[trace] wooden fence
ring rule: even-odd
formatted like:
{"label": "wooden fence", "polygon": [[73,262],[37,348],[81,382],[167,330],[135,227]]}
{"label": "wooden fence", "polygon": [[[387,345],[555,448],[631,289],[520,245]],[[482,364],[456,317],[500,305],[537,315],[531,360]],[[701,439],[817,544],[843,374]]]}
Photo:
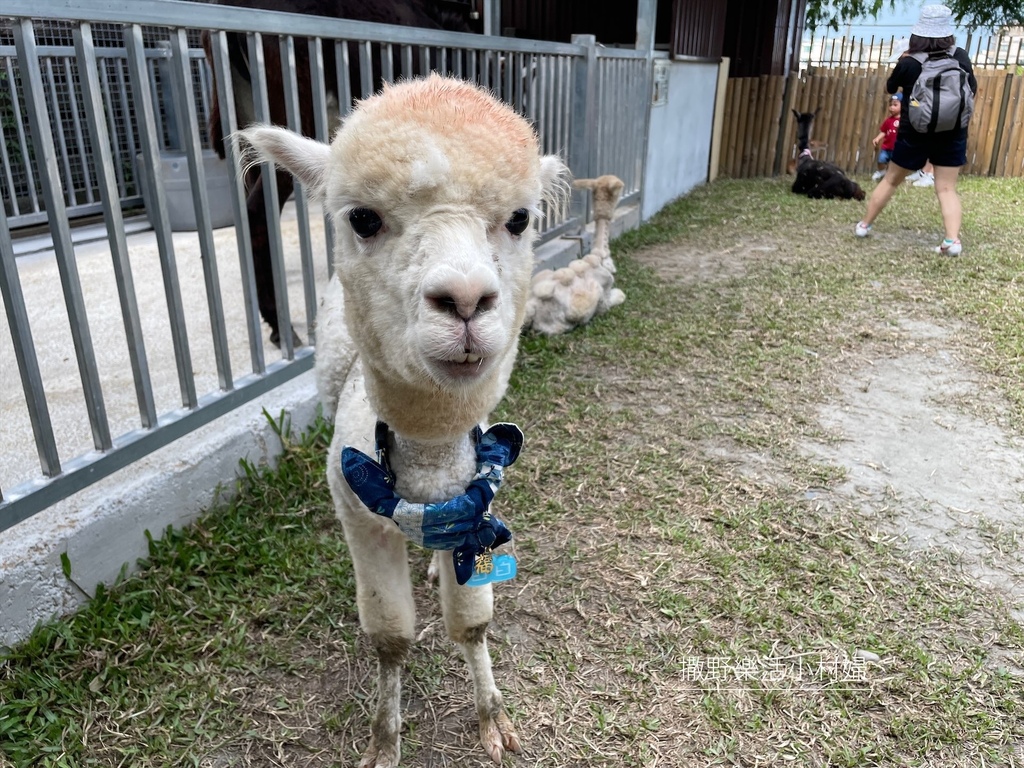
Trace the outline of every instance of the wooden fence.
{"label": "wooden fence", "polygon": [[[863,174],[875,171],[877,153],[871,143],[887,113],[888,95],[884,88],[890,70],[888,66],[872,68],[815,68],[798,75],[729,79],[725,103],[719,175],[740,178],[776,175],[785,172],[788,160],[795,156],[795,124],[792,109],[802,112],[819,110],[812,131],[812,139],[823,146],[815,152],[817,158],[833,162],[850,174]],[[1024,76],[1012,72],[980,69],[975,72],[979,84],[974,115],[970,124],[966,173],[1006,177],[1024,177]]]}

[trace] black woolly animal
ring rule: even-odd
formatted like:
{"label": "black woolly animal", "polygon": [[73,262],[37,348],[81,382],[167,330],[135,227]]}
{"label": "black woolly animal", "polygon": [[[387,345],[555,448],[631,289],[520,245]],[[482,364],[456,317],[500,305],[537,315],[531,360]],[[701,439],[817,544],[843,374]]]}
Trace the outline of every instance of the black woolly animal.
{"label": "black woolly animal", "polygon": [[866,194],[857,183],[848,178],[840,168],[832,163],[815,159],[810,149],[810,138],[811,126],[818,111],[801,113],[793,110],[797,123],[797,139],[799,152],[795,167],[796,178],[792,186],[792,193],[803,194],[812,199],[850,199],[863,200]]}

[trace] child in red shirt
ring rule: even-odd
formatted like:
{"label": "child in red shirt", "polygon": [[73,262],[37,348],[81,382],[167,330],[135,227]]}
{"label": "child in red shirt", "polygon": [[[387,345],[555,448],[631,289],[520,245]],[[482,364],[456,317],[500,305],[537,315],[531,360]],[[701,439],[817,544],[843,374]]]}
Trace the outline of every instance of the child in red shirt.
{"label": "child in red shirt", "polygon": [[895,93],[889,101],[889,112],[888,116],[881,125],[879,134],[871,142],[876,149],[880,147],[878,155],[878,170],[872,175],[872,179],[876,181],[883,177],[893,150],[895,146],[900,119],[902,93]]}

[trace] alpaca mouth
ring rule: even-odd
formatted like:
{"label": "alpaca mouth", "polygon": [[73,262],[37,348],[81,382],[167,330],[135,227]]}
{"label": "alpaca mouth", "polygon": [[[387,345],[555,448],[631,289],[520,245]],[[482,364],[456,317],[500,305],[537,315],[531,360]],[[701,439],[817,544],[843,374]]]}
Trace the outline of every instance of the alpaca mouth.
{"label": "alpaca mouth", "polygon": [[438,370],[444,374],[446,378],[460,380],[471,380],[481,376],[490,368],[490,359],[473,353],[465,353],[451,358],[434,360],[434,364]]}

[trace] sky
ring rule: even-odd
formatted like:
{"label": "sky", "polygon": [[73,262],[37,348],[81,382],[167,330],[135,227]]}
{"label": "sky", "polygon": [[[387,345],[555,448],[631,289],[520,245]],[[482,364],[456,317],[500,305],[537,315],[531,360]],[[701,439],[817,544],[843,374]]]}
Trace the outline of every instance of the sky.
{"label": "sky", "polygon": [[[897,0],[896,7],[892,9],[887,1],[876,19],[870,16],[857,18],[850,23],[842,26],[838,32],[829,28],[817,29],[814,34],[815,48],[820,55],[819,43],[824,42],[825,57],[835,54],[839,49],[833,48],[829,51],[830,41],[844,38],[855,41],[862,40],[868,41],[873,37],[876,42],[882,43],[883,51],[889,40],[897,41],[909,38],[911,28],[918,19],[922,5],[936,2],[936,0]],[[976,52],[978,44],[984,44],[995,31],[986,28],[974,31],[971,41],[971,50]],[[955,30],[956,43],[964,48],[968,44],[967,29],[958,26]],[[811,31],[805,29],[803,37],[803,57],[806,61],[810,51]]]}
{"label": "sky", "polygon": [[[869,17],[862,17],[856,20],[849,25],[850,32],[848,36],[857,38],[874,36],[887,38],[893,35],[897,38],[908,36],[910,28],[917,21],[921,6],[927,3],[915,2],[902,2],[898,0],[895,9],[889,7],[888,1],[884,6],[877,19]],[[958,43],[962,44],[966,41],[967,30],[963,28],[956,28],[956,38]],[[982,34],[991,34],[991,30],[981,30]],[[841,28],[841,33],[846,33],[846,28]]]}

